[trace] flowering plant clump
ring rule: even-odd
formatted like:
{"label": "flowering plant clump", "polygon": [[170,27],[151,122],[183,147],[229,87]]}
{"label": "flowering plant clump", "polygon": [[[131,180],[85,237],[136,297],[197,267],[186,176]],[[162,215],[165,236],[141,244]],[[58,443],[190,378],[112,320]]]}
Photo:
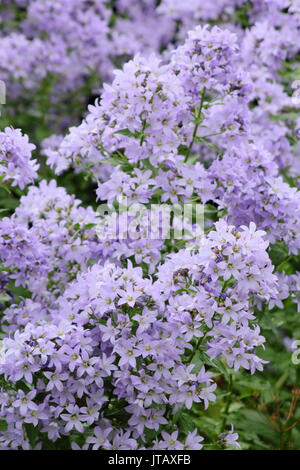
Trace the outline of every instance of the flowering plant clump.
{"label": "flowering plant clump", "polygon": [[1,148],[0,153],[1,157],[0,168],[0,177],[2,181],[9,181],[14,186],[19,186],[22,190],[27,185],[34,182],[37,177],[37,172],[39,165],[31,158],[32,152],[35,148],[35,145],[29,143],[28,137],[23,135],[19,129],[6,128],[3,132],[0,133]]}
{"label": "flowering plant clump", "polygon": [[298,131],[300,104],[291,83],[300,77],[300,4],[287,0],[233,0],[181,2],[177,0],[62,1],[6,0],[0,7],[0,79],[5,82],[7,95],[0,118],[0,449],[112,450],[291,449],[300,448],[300,371],[296,348],[300,338],[300,175]]}

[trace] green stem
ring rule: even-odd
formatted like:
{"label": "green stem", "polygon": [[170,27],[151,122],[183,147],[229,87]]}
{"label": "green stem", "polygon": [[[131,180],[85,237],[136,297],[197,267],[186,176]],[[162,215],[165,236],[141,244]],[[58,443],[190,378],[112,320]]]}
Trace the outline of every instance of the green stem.
{"label": "green stem", "polygon": [[218,132],[214,133],[203,136],[203,140],[204,139],[215,136],[221,135],[225,132]]}
{"label": "green stem", "polygon": [[140,146],[142,146],[144,142],[145,138],[145,132],[147,124],[147,122],[144,118],[143,120],[142,133],[140,140]]}
{"label": "green stem", "polygon": [[280,270],[282,269],[286,262],[287,263],[293,256],[294,255],[289,255],[286,259],[277,266],[276,270],[277,272],[281,272]]}
{"label": "green stem", "polygon": [[222,423],[221,432],[222,433],[223,433],[226,427],[229,409],[232,401],[232,391],[233,385],[232,376],[230,373],[229,378],[229,394],[228,394],[226,406]]}
{"label": "green stem", "polygon": [[204,87],[201,92],[201,97],[199,109],[196,116],[195,117],[196,121],[193,133],[192,140],[189,146],[185,160],[186,163],[190,155],[191,150],[198,132],[199,126],[202,121],[202,113],[204,102],[205,97],[206,87]]}

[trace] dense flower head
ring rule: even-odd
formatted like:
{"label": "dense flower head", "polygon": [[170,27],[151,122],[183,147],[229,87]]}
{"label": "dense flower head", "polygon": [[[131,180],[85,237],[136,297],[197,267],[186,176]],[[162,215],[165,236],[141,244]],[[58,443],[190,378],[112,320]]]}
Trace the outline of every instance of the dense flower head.
{"label": "dense flower head", "polygon": [[253,223],[249,227],[243,227],[241,233],[224,221],[219,221],[216,226],[216,231],[210,232],[206,238],[202,241],[198,252],[194,253],[188,249],[171,256],[160,268],[158,274],[158,287],[163,297],[167,298],[171,293],[182,289],[183,293],[172,301],[167,310],[170,316],[170,321],[181,321],[183,330],[187,335],[194,329],[193,320],[197,320],[199,326],[203,323],[208,329],[207,336],[212,338],[208,343],[208,353],[211,357],[224,356],[229,366],[237,369],[242,366],[254,372],[256,368],[261,370],[262,363],[254,352],[256,347],[263,344],[264,340],[259,334],[259,327],[252,328],[249,322],[254,319],[252,311],[253,293],[261,299],[269,299],[277,296],[276,277],[272,272],[273,267],[265,251],[269,243],[263,239],[264,232],[258,231]]}
{"label": "dense flower head", "polygon": [[46,261],[47,255],[47,251],[32,229],[17,224],[15,220],[6,217],[0,221],[0,257],[4,264],[5,268],[9,270],[12,278],[16,280],[16,285],[27,283],[29,278],[33,275],[39,277],[45,275],[48,267]]}
{"label": "dense flower head", "polygon": [[4,182],[8,182],[14,186],[18,186],[22,189],[37,178],[37,171],[39,167],[36,160],[32,159],[32,152],[35,148],[35,145],[31,144],[27,135],[23,135],[20,129],[15,129],[8,127],[2,132],[0,132],[0,177]]}
{"label": "dense flower head", "polygon": [[[300,194],[298,190],[289,186],[278,173],[278,169],[271,154],[254,146],[250,145],[235,148],[224,154],[222,160],[214,162],[209,169],[213,179],[218,181],[216,196],[220,198],[221,204],[227,208],[230,219],[234,224],[241,224],[253,221],[260,227],[268,233],[269,240],[273,243],[277,241],[284,241],[292,254],[296,254],[300,248],[299,229],[299,222]],[[231,171],[234,165],[235,171],[234,178]]]}
{"label": "dense flower head", "polygon": [[243,45],[243,54],[247,61],[251,61],[251,64],[255,64],[256,60],[260,64],[267,66],[269,70],[275,70],[279,68],[280,62],[292,55],[297,51],[297,47],[294,43],[293,39],[294,35],[293,29],[290,24],[280,28],[273,26],[268,20],[259,22],[246,34]]}
{"label": "dense flower head", "polygon": [[167,64],[162,63],[161,59],[152,54],[147,59],[138,54],[121,69],[115,72],[115,78],[111,85],[105,84],[100,101],[89,107],[89,114],[80,126],[71,128],[69,134],[54,151],[47,152],[49,163],[58,174],[72,165],[76,168],[89,168],[100,180],[104,179],[107,173],[103,163],[110,163],[114,157],[135,164],[145,164],[143,160],[149,160],[153,166],[167,162],[180,162],[184,160],[181,148],[187,148],[189,154],[198,136],[194,131],[194,118],[198,128],[200,123],[199,108],[203,113],[201,128],[211,128],[213,134],[224,134],[225,138],[236,136],[241,132],[245,132],[249,122],[249,114],[247,110],[248,94],[251,89],[251,81],[237,70],[237,62],[238,58],[236,36],[229,31],[216,27],[210,28],[200,26],[191,31],[185,44],[174,50]]}
{"label": "dense flower head", "polygon": [[[98,91],[102,80],[111,80],[115,62],[124,62],[124,58],[130,58],[140,51],[146,52],[159,51],[160,47],[172,39],[174,23],[157,14],[155,1],[141,2],[131,1],[129,5],[120,3],[114,7],[104,0],[57,0],[53,1],[47,0],[21,0],[17,2],[5,2],[0,19],[3,17],[3,32],[0,36],[0,56],[1,60],[0,73],[7,83],[8,90],[15,99],[25,92],[34,99],[35,93],[46,85],[49,99],[53,106],[47,118],[50,122],[61,113],[58,101],[62,94],[67,100],[76,89],[80,100],[84,101],[85,96],[80,95],[83,91],[92,92],[95,86]],[[161,33],[156,35],[150,34],[154,27]],[[17,7],[23,7],[22,15],[17,14]],[[76,112],[69,118],[76,120]],[[23,60],[26,55],[27,61]]]}
{"label": "dense flower head", "polygon": [[161,65],[161,60],[152,55],[146,60],[138,54],[134,59],[125,65],[123,70],[115,72],[116,76],[111,86],[105,85],[101,104],[105,125],[101,139],[101,144],[110,151],[123,147],[130,161],[136,162],[140,159],[149,158],[154,163],[174,154],[182,141],[186,139],[188,130],[187,126],[189,114],[188,109],[188,102],[183,92],[181,82],[169,68]]}
{"label": "dense flower head", "polygon": [[[47,299],[53,293],[60,293],[68,281],[74,278],[80,269],[93,258],[98,259],[102,256],[94,228],[97,223],[97,214],[90,208],[84,208],[79,205],[80,201],[73,196],[68,195],[65,189],[58,187],[53,179],[50,183],[42,181],[38,187],[31,186],[27,195],[22,197],[19,205],[11,219],[4,219],[9,226],[29,234],[36,242],[32,242],[32,246],[42,246],[47,262],[44,267],[47,275],[41,276],[33,271],[32,275],[27,272],[26,283],[30,291],[37,297]],[[15,245],[9,245],[12,260],[15,255]],[[26,258],[26,251],[19,250],[18,256]]]}
{"label": "dense flower head", "polygon": [[236,36],[228,31],[222,30],[216,26],[210,29],[206,26],[202,27],[198,26],[193,31],[189,32],[187,41],[175,51],[172,57],[172,64],[176,72],[181,76],[186,92],[194,98],[198,96],[203,86],[210,90],[215,90],[219,93],[224,93],[230,90],[231,81],[233,78],[232,64],[237,50]]}
{"label": "dense flower head", "polygon": [[[145,441],[145,429],[157,430],[168,423],[165,417],[167,405],[191,408],[193,402],[202,402],[206,408],[215,398],[213,391],[217,386],[212,382],[211,375],[202,368],[199,373],[192,373],[193,366],[184,365],[181,357],[189,342],[183,333],[179,338],[176,326],[168,323],[151,298],[153,286],[149,279],[143,279],[141,269],[130,266],[126,269],[119,269],[109,263],[103,267],[95,266],[71,285],[59,302],[58,311],[52,312],[52,326],[41,320],[36,323],[27,323],[25,328],[15,332],[13,338],[4,340],[0,370],[13,384],[24,377],[30,388],[26,396],[21,390],[2,394],[2,408],[1,415],[7,419],[9,427],[7,439],[13,434],[18,442],[20,431],[26,422],[31,422],[50,438],[55,440],[76,430],[83,433],[86,426],[95,423],[102,428],[105,422],[112,431],[107,395],[112,386],[115,400],[126,408],[127,436],[137,441]],[[107,449],[116,434],[108,432],[102,446]],[[34,385],[38,376],[37,383],[39,396],[44,396],[42,403],[36,404]],[[7,400],[12,400],[12,408],[5,407]],[[96,444],[93,439],[87,438],[87,444]],[[81,306],[76,300],[79,295]],[[82,406],[76,405],[79,399]],[[55,431],[52,426],[55,421]]]}
{"label": "dense flower head", "polygon": [[[27,302],[27,322],[9,338],[3,340],[0,371],[14,385],[24,377],[29,387],[27,394],[17,388],[9,392],[2,392],[1,415],[8,423],[5,446],[14,446],[11,439],[23,448],[27,444],[20,432],[27,423],[32,423],[52,441],[76,431],[84,433],[87,426],[96,423],[95,436],[102,430],[104,448],[108,448],[115,437],[109,418],[108,394],[112,386],[114,400],[126,409],[127,434],[137,446],[147,444],[145,429],[162,430],[162,441],[157,448],[163,447],[168,434],[162,429],[167,425],[166,412],[169,406],[179,409],[184,406],[189,410],[193,403],[202,403],[205,409],[215,398],[214,391],[216,387],[204,366],[198,373],[193,372],[194,364],[186,365],[183,359],[185,349],[190,349],[194,338],[207,338],[207,353],[213,358],[221,353],[225,356],[229,367],[249,369],[253,372],[262,368],[262,362],[255,354],[255,348],[263,343],[258,326],[252,328],[248,322],[254,318],[249,309],[251,303],[250,294],[258,291],[260,297],[269,298],[276,291],[276,279],[265,250],[267,246],[262,233],[256,231],[254,224],[240,232],[221,221],[203,242],[197,253],[189,251],[172,256],[158,272],[157,282],[143,276],[142,269],[133,267],[131,263],[124,269],[111,264],[97,265],[78,277],[58,300],[57,306],[43,319],[35,314],[36,308]],[[232,280],[230,288],[222,289],[221,279]],[[96,446],[98,441],[87,436],[86,444]],[[8,400],[13,405],[7,408]],[[226,274],[229,267],[232,274]],[[232,257],[232,245],[235,249]],[[176,428],[172,435],[174,440]],[[40,398],[36,401],[37,392]]]}
{"label": "dense flower head", "polygon": [[[11,35],[0,37],[1,76],[11,88],[14,93],[18,95],[25,89],[27,91],[37,87],[38,83],[46,76],[47,72],[46,66],[45,64],[47,56],[45,49],[41,40],[38,37],[31,41],[22,33],[12,33]],[[28,60],[24,61],[24,56],[28,57]],[[12,76],[14,80],[10,80]]]}

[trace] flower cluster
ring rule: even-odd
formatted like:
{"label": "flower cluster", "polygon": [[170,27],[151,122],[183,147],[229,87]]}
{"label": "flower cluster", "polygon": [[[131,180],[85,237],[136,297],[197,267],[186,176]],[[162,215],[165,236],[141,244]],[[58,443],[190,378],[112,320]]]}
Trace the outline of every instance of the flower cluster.
{"label": "flower cluster", "polygon": [[[34,100],[35,93],[40,90],[46,90],[50,102],[48,118],[59,116],[64,119],[60,112],[59,101],[63,95],[67,99],[74,96],[74,89],[81,103],[85,104],[85,97],[82,90],[86,93],[98,91],[102,80],[110,80],[115,62],[124,62],[124,58],[130,57],[142,49],[144,52],[156,50],[172,38],[173,22],[166,22],[157,14],[154,0],[138,2],[134,0],[127,5],[120,1],[114,8],[105,0],[54,0],[32,0],[27,2],[6,2],[1,9],[1,16],[4,20],[4,34],[0,34],[0,76],[6,81],[9,95],[15,100],[25,93]],[[150,34],[153,28],[157,29],[158,22],[161,26],[161,33],[156,35]],[[18,7],[14,3],[20,4],[24,9],[21,15],[18,15]],[[10,22],[5,20],[10,20],[15,27],[10,28]],[[73,119],[78,116],[74,113]],[[34,112],[39,112],[38,107]]]}
{"label": "flower cluster", "polygon": [[[7,276],[17,278],[19,283],[26,285],[32,294],[37,298],[50,301],[53,295],[61,293],[68,282],[93,259],[99,260],[101,256],[94,227],[97,222],[97,215],[92,209],[79,206],[80,202],[73,196],[68,195],[64,188],[59,188],[54,180],[49,183],[42,181],[38,187],[31,186],[26,196],[22,196],[19,206],[11,218],[6,218],[1,221],[1,259],[5,261],[5,266],[13,268],[7,272]],[[17,275],[14,269],[17,268]]]}
{"label": "flower cluster", "polygon": [[[13,338],[3,340],[0,371],[10,383],[15,384],[12,390],[1,394],[1,415],[8,424],[8,429],[2,440],[2,446],[9,448],[16,445],[25,448],[29,445],[24,431],[26,423],[32,423],[37,429],[35,446],[39,444],[39,433],[46,432],[49,440],[55,441],[66,436],[76,436],[76,431],[82,433],[86,432],[86,445],[94,448],[123,448],[128,445],[132,448],[148,444],[147,430],[159,430],[160,426],[168,425],[167,414],[170,407],[181,408],[184,404],[189,410],[194,402],[202,402],[207,408],[209,401],[216,399],[213,392],[216,387],[212,382],[211,375],[203,367],[199,373],[192,373],[194,365],[186,365],[182,359],[185,348],[190,347],[185,333],[178,336],[176,325],[168,322],[162,307],[155,303],[152,293],[155,288],[150,279],[144,279],[140,268],[119,269],[109,263],[103,267],[95,266],[71,285],[59,301],[58,309],[51,312],[51,325],[46,321],[31,322],[30,316],[24,329],[15,332]],[[113,422],[113,414],[115,407],[124,409],[123,418],[127,432],[115,432]],[[26,393],[18,389],[17,384],[23,377],[28,385]],[[94,432],[90,434],[89,429],[95,424]],[[199,448],[197,441],[189,443]]]}
{"label": "flower cluster", "polygon": [[[300,194],[298,190],[289,186],[278,173],[274,160],[269,152],[262,150],[253,145],[234,148],[224,154],[222,160],[213,162],[210,168],[212,180],[218,182],[216,196],[220,198],[221,205],[227,208],[231,220],[237,224],[248,223],[253,220],[260,227],[267,232],[271,242],[284,241],[288,247],[291,253],[297,254],[300,247],[300,227],[299,222],[300,200]],[[235,175],[232,174],[232,167],[235,167]]]}
{"label": "flower cluster", "polygon": [[[198,373],[193,372],[194,364],[185,364],[184,351],[192,349],[192,341],[200,339],[211,358],[224,354],[229,366],[250,368],[252,372],[263,367],[254,349],[263,343],[263,338],[259,336],[259,328],[252,329],[247,323],[254,317],[249,310],[251,295],[256,291],[260,297],[268,298],[275,293],[276,286],[271,264],[265,250],[267,244],[253,225],[239,233],[232,227],[220,222],[214,231],[204,240],[199,252],[180,252],[160,267],[156,283],[143,277],[142,270],[131,265],[126,269],[108,263],[103,267],[96,265],[72,283],[58,301],[56,309],[49,312],[48,320],[36,317],[34,306],[29,309],[25,327],[3,341],[0,371],[14,388],[7,392],[3,391],[1,398],[1,416],[9,424],[2,446],[17,445],[26,449],[26,423],[32,423],[37,429],[35,446],[39,444],[39,433],[46,432],[49,439],[55,441],[69,434],[76,443],[76,431],[86,435],[86,446],[109,448],[115,445],[116,436],[110,416],[117,406],[124,408],[123,418],[127,432],[118,436],[118,449],[130,442],[130,448],[151,445],[147,430],[169,429],[168,414],[170,407],[177,412],[184,406],[189,410],[193,403],[202,403],[205,409],[215,398],[214,391],[216,386],[203,366]],[[27,381],[26,393],[16,385],[23,378]],[[232,280],[232,287],[222,288],[221,279]],[[94,434],[89,434],[89,426],[96,424]],[[163,430],[161,447],[168,435]],[[199,447],[196,439],[193,446]]]}
{"label": "flower cluster", "polygon": [[[4,2],[0,10],[0,72],[16,102],[7,114],[16,120],[32,98],[28,120],[37,126],[36,148],[17,126],[0,131],[0,192],[13,193],[13,203],[0,212],[0,335],[0,449],[200,449],[204,446],[244,448],[245,442],[239,439],[241,420],[228,421],[244,404],[244,394],[237,407],[231,406],[235,376],[250,381],[253,374],[272,370],[270,331],[281,339],[292,336],[284,321],[299,311],[300,184],[299,144],[297,140],[298,106],[285,80],[299,67],[299,3],[286,0],[195,0],[184,2],[176,0],[56,1],[21,0]],[[42,155],[38,163],[31,157],[34,149]],[[206,411],[211,403],[217,403],[210,417]]]}
{"label": "flower cluster", "polygon": [[9,181],[11,185],[18,186],[22,189],[27,185],[33,182],[37,177],[37,171],[39,167],[36,160],[32,159],[32,152],[36,146],[30,143],[28,136],[22,134],[21,130],[7,127],[3,132],[0,132],[0,179],[5,182]]}

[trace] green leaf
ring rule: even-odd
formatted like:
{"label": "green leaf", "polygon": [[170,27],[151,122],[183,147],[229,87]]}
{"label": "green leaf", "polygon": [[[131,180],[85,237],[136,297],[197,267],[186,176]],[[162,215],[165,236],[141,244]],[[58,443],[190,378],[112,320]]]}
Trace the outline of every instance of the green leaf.
{"label": "green leaf", "polygon": [[11,198],[1,198],[1,206],[4,206],[3,209],[5,208],[7,210],[15,209],[19,205],[19,201],[17,199]]}
{"label": "green leaf", "polygon": [[195,366],[192,372],[195,374],[199,373],[199,372],[204,364],[201,358],[200,353],[199,351],[196,351],[191,361],[191,364],[195,364],[193,365]]}
{"label": "green leaf", "polygon": [[269,253],[272,262],[276,268],[278,266],[281,264],[288,258],[289,254],[287,246],[284,243],[280,242],[270,246]]}
{"label": "green leaf", "polygon": [[25,423],[24,425],[30,444],[32,448],[34,447],[36,443],[36,440],[38,433],[37,427],[36,429],[33,424],[29,423]]}
{"label": "green leaf", "polygon": [[259,435],[264,438],[267,439],[274,444],[278,443],[279,432],[274,423],[264,414],[254,410],[249,409],[245,409],[240,411],[239,416],[239,427],[243,429],[247,432],[252,432]]}
{"label": "green leaf", "polygon": [[145,131],[137,131],[133,132],[126,128],[127,129],[122,129],[115,132],[115,134],[119,134],[125,136],[137,139],[140,139],[148,135],[143,132]]}
{"label": "green leaf", "polygon": [[115,132],[115,134],[118,134],[129,137],[135,137],[135,134],[127,128],[123,129],[122,129]]}
{"label": "green leaf", "polygon": [[4,189],[8,194],[11,194],[11,190],[5,185],[4,184],[0,184],[0,188]]}
{"label": "green leaf", "polygon": [[188,147],[184,145],[180,145],[178,148],[178,154],[180,155],[187,156],[189,152],[189,148]]}
{"label": "green leaf", "polygon": [[271,118],[276,121],[283,121],[287,120],[292,121],[296,121],[299,117],[299,112],[286,112],[288,113],[284,113],[276,115],[272,115]]}
{"label": "green leaf", "polygon": [[2,294],[0,294],[0,303],[4,303],[7,302],[11,299],[10,296]]}
{"label": "green leaf", "polygon": [[194,430],[195,426],[192,419],[191,419],[190,415],[189,415],[185,413],[181,413],[179,416],[178,420],[178,424],[180,429],[182,432],[186,433],[190,432]]}
{"label": "green leaf", "polygon": [[97,226],[97,224],[93,223],[89,223],[91,224],[87,224],[82,227],[82,230],[89,230]]}
{"label": "green leaf", "polygon": [[1,420],[0,421],[0,431],[6,431],[8,426],[7,427],[7,423],[5,421]]}

